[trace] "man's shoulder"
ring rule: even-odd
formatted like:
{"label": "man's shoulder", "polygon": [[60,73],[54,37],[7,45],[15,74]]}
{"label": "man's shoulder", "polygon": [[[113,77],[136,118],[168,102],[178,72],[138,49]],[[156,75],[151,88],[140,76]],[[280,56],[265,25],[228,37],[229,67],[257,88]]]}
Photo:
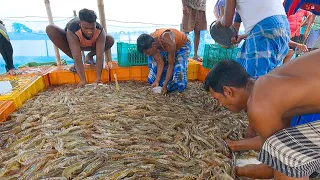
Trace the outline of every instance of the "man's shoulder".
{"label": "man's shoulder", "polygon": [[259,106],[267,106],[271,103],[269,103],[274,97],[275,86],[273,85],[275,80],[271,77],[267,76],[261,76],[257,81],[256,79],[255,84],[252,90],[248,101],[248,105],[249,107],[252,106],[254,107]]}
{"label": "man's shoulder", "polygon": [[98,22],[96,22],[96,28],[100,30],[102,30],[103,29],[102,25]]}
{"label": "man's shoulder", "polygon": [[66,28],[70,31],[74,33],[80,29],[80,24],[79,26],[80,19],[77,17],[74,18],[67,23]]}

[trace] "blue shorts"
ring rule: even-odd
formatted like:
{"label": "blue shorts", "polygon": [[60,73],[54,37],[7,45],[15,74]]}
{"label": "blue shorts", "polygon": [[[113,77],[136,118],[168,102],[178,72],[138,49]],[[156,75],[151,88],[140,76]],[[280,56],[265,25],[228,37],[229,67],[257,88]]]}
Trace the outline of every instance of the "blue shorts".
{"label": "blue shorts", "polygon": [[298,116],[293,117],[291,123],[290,127],[291,126],[292,127],[304,124],[313,122],[319,120],[320,120],[320,113],[318,114],[309,114]]}

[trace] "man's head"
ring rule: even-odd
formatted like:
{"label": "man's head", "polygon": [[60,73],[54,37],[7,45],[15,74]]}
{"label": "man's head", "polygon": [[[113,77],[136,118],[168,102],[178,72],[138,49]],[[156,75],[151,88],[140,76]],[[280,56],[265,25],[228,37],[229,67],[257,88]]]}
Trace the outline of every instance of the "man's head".
{"label": "man's head", "polygon": [[0,20],[0,25],[1,23],[4,27],[4,24],[2,20]]}
{"label": "man's head", "polygon": [[83,9],[79,11],[79,15],[81,31],[88,37],[91,38],[93,35],[95,31],[96,25],[96,21],[97,17],[94,11],[87,9]]}
{"label": "man's head", "polygon": [[155,39],[150,35],[148,34],[142,34],[138,37],[137,42],[137,48],[139,52],[144,54],[148,56],[152,56],[157,52],[157,48],[155,43]]}
{"label": "man's head", "polygon": [[210,92],[213,97],[218,100],[221,105],[234,112],[240,112],[241,110],[246,108],[248,98],[248,94],[246,90],[246,87],[250,80],[250,76],[242,66],[238,63],[232,60],[224,60],[215,65],[211,70],[206,77],[204,85],[205,90]]}

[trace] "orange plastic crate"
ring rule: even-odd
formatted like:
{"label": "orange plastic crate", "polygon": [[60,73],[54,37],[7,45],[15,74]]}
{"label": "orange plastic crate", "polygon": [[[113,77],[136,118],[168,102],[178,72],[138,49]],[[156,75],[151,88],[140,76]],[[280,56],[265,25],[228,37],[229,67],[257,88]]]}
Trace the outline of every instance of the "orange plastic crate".
{"label": "orange plastic crate", "polygon": [[0,101],[0,122],[4,122],[10,114],[14,112],[15,110],[15,106],[13,102],[11,101]]}
{"label": "orange plastic crate", "polygon": [[[142,81],[147,81],[148,76],[148,72],[149,70],[147,66],[139,66],[125,67],[121,67],[115,62],[113,62],[113,66],[110,70],[110,73],[111,81],[115,81],[114,76],[115,72],[117,75],[117,79],[120,81],[127,81],[131,80]],[[197,80],[198,76],[198,63],[192,62],[194,61],[189,61],[188,66],[188,80]]]}
{"label": "orange plastic crate", "polygon": [[42,76],[45,83],[45,87],[48,88],[50,86],[49,73],[51,71],[55,69],[57,67],[53,66],[40,66],[38,67],[27,67],[19,68],[19,71],[21,71],[23,75],[24,74],[31,74],[40,75]]}
{"label": "orange plastic crate", "polygon": [[192,59],[188,59],[189,64],[191,61],[191,63],[200,64],[202,65],[202,62],[197,61]]}
{"label": "orange plastic crate", "polygon": [[198,64],[198,80],[202,82],[204,82],[206,77],[210,70],[211,69],[205,68],[200,64]]}
{"label": "orange plastic crate", "polygon": [[[58,67],[50,72],[49,71],[49,76],[50,84],[52,85],[71,84],[75,84],[81,81],[78,75],[70,71],[69,70],[70,66],[64,66],[62,67]],[[88,83],[94,83],[96,79],[96,72],[95,67],[90,67],[92,68],[86,67],[85,68],[85,73],[86,79]],[[105,83],[109,82],[109,72],[107,69],[103,69],[102,72],[101,79],[103,83]]]}
{"label": "orange plastic crate", "polygon": [[[85,74],[87,82],[88,83],[94,83],[96,80],[96,69],[92,69],[94,68],[90,69],[85,69]],[[101,78],[102,83],[106,83],[109,82],[109,71],[107,69],[103,69],[102,71]],[[80,82],[80,79],[78,75],[76,73],[75,76],[75,82],[78,83]]]}
{"label": "orange plastic crate", "polygon": [[198,63],[189,60],[188,65],[188,72],[187,77],[188,75],[188,80],[197,80],[198,78]]}
{"label": "orange plastic crate", "polygon": [[142,81],[147,81],[148,75],[148,67],[146,66],[139,66],[125,67],[121,67],[115,62],[113,62],[113,66],[110,70],[110,73],[111,81],[115,81],[114,74],[118,75],[117,76],[117,80],[120,81],[127,81],[131,80]]}

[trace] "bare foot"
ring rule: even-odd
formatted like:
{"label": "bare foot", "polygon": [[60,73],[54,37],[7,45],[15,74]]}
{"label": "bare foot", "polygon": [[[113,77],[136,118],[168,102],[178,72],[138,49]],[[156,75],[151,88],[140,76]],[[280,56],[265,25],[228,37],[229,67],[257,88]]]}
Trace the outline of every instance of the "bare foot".
{"label": "bare foot", "polygon": [[202,58],[201,58],[198,56],[194,56],[192,59],[197,61],[202,62]]}
{"label": "bare foot", "polygon": [[69,70],[70,71],[74,73],[78,73],[76,71],[76,69],[74,65],[70,67]]}
{"label": "bare foot", "polygon": [[78,85],[77,84],[77,88],[81,88],[85,86],[86,85],[86,81],[80,81]]}
{"label": "bare foot", "polygon": [[95,63],[92,55],[89,54],[91,53],[88,53],[85,58],[85,63],[90,65],[94,65]]}
{"label": "bare foot", "polygon": [[16,69],[12,69],[7,72],[9,75],[17,75],[22,74],[22,72]]}

